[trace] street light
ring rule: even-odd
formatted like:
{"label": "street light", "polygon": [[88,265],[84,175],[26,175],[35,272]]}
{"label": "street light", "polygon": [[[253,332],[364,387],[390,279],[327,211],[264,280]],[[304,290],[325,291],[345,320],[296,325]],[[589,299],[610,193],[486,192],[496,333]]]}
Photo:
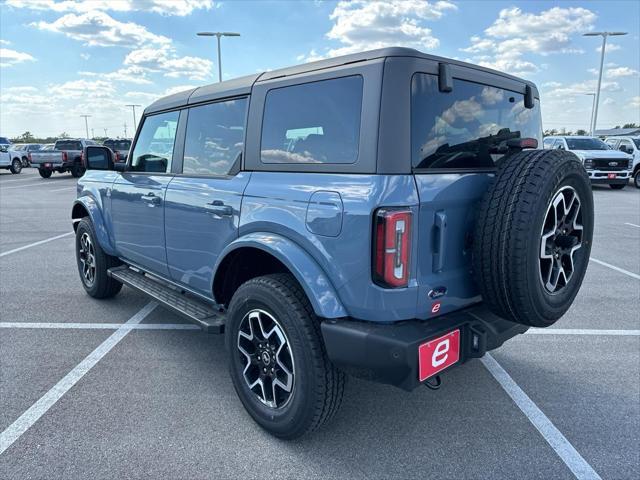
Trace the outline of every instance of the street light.
{"label": "street light", "polygon": [[84,114],[79,116],[84,117],[85,121],[86,135],[85,139],[89,139],[89,134],[88,121],[87,119],[92,115]]}
{"label": "street light", "polygon": [[131,107],[132,109],[133,113],[133,117],[134,133],[136,129],[136,118],[135,109],[136,107],[140,107],[142,105],[136,104],[128,104],[124,106]]}
{"label": "street light", "polygon": [[595,102],[595,106],[592,119],[591,129],[592,135],[595,133],[596,127],[598,110],[600,93],[603,70],[604,60],[606,45],[606,41],[608,36],[619,36],[626,35],[628,32],[608,32],[591,32],[583,34],[583,36],[602,36],[603,40],[602,45],[599,74],[596,93]]}
{"label": "street light", "polygon": [[592,103],[592,107],[590,119],[590,130],[589,135],[593,137],[593,128],[592,130],[593,122],[593,117],[595,108],[596,94],[597,93],[584,93],[584,95],[592,96],[593,98]]}
{"label": "street light", "polygon": [[198,36],[212,37],[213,36],[217,37],[218,62],[219,78],[219,82],[223,81],[222,80],[221,57],[221,46],[220,41],[221,37],[225,36],[230,37],[237,37],[241,35],[239,33],[229,32],[198,32],[197,35]]}

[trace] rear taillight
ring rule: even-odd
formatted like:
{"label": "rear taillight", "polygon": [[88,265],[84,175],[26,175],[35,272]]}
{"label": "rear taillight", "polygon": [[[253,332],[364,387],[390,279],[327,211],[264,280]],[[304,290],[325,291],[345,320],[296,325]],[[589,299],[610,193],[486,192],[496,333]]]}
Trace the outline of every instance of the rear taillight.
{"label": "rear taillight", "polygon": [[31,153],[28,153],[28,160],[30,164],[32,160],[32,157]]}
{"label": "rear taillight", "polygon": [[390,209],[384,208],[376,211],[374,219],[373,272],[373,280],[381,286],[389,288],[399,288],[408,286],[411,239],[411,225],[412,215],[409,209]]}
{"label": "rear taillight", "polygon": [[63,162],[66,162],[68,160],[68,156],[66,152],[62,152],[62,158]]}
{"label": "rear taillight", "polygon": [[115,162],[120,162],[120,155],[118,151],[116,151],[114,152],[115,156]]}

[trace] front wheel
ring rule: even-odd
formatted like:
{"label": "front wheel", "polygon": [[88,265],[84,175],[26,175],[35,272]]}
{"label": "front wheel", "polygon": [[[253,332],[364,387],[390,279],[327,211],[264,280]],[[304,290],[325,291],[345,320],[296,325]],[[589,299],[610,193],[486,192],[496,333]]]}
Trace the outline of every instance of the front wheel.
{"label": "front wheel", "polygon": [[22,169],[22,165],[21,160],[17,158],[13,160],[11,165],[10,170],[12,174],[18,174],[20,173]]}
{"label": "front wheel", "polygon": [[51,177],[53,171],[40,168],[38,170],[40,176],[43,178],[47,179]]}
{"label": "front wheel", "polygon": [[618,190],[624,189],[627,186],[624,184],[611,184],[609,185],[611,189]]}
{"label": "front wheel", "polygon": [[344,374],[331,364],[327,356],[320,330],[320,325],[302,289],[290,274],[275,274],[255,278],[244,283],[233,296],[228,312],[225,343],[230,357],[229,368],[234,387],[246,410],[260,426],[275,436],[287,439],[297,438],[319,427],[333,417],[342,400],[345,378]]}
{"label": "front wheel", "polygon": [[114,296],[122,289],[122,284],[109,276],[107,272],[109,268],[117,266],[121,263],[117,258],[107,255],[102,249],[97,240],[93,226],[89,218],[85,217],[79,223],[76,232],[76,256],[78,269],[83,287],[89,295],[95,298],[109,298]]}
{"label": "front wheel", "polygon": [[633,178],[635,187],[639,189],[640,189],[640,169],[638,169],[635,173]]}

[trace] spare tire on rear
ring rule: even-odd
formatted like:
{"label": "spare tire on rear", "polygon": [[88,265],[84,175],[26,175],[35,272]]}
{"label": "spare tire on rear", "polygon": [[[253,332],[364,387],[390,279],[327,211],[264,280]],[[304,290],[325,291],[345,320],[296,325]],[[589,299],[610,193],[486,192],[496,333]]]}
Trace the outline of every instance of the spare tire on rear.
{"label": "spare tire on rear", "polygon": [[505,157],[498,169],[493,180],[484,196],[478,213],[473,242],[473,264],[474,276],[484,301],[493,312],[506,319],[529,326],[542,327],[550,326],[568,310],[580,289],[588,264],[593,234],[593,200],[590,181],[582,163],[573,153],[560,150],[526,150]]}

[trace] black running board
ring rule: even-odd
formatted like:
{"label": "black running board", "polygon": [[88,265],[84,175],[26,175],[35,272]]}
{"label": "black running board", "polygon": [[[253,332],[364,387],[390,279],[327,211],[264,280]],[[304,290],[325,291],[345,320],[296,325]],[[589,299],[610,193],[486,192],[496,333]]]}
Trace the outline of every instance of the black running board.
{"label": "black running board", "polygon": [[225,314],[213,306],[186,294],[177,288],[127,266],[122,266],[109,269],[108,273],[110,277],[150,297],[166,308],[178,314],[199,326],[206,332],[219,334],[224,333]]}

